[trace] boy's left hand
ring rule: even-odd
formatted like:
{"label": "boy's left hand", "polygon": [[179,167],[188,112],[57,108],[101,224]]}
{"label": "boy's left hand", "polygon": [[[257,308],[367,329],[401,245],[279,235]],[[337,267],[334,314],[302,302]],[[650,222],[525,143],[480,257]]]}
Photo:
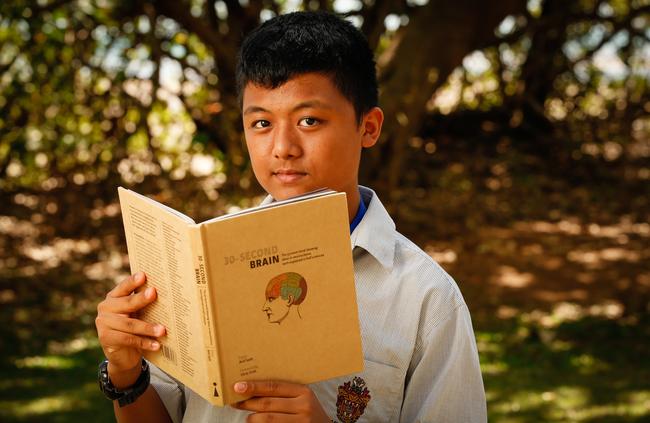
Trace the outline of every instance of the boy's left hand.
{"label": "boy's left hand", "polygon": [[252,395],[252,398],[233,404],[235,408],[255,412],[249,416],[247,421],[252,423],[269,421],[278,422],[331,422],[314,393],[307,385],[274,381],[247,381],[234,384],[235,392],[242,394]]}

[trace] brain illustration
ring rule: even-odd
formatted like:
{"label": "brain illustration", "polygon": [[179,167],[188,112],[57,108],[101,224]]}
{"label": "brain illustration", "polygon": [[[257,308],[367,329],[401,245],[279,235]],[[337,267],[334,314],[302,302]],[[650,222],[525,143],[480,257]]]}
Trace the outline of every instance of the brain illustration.
{"label": "brain illustration", "polygon": [[307,284],[305,278],[299,274],[294,272],[286,272],[272,278],[267,285],[265,294],[267,298],[275,298],[280,297],[286,301],[290,296],[294,299],[293,304],[301,304],[305,298],[307,293]]}

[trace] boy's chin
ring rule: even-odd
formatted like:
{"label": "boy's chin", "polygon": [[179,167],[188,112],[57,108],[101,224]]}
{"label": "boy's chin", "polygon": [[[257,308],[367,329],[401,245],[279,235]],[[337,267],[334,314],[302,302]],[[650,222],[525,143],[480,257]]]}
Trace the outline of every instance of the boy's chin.
{"label": "boy's chin", "polygon": [[316,188],[300,187],[290,187],[292,188],[274,190],[271,192],[267,191],[276,201],[280,201],[288,199],[308,193],[316,190]]}

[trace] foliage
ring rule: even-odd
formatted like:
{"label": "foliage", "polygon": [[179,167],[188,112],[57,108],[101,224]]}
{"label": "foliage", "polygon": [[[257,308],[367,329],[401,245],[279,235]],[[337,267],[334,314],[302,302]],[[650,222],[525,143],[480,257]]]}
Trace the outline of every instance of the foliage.
{"label": "foliage", "polygon": [[[495,3],[469,1],[311,1],[307,2],[167,0],[160,1],[58,0],[33,2],[24,0],[3,3],[0,7],[0,187],[11,192],[25,187],[51,189],[71,184],[99,183],[116,178],[132,183],[142,182],[147,175],[166,174],[177,181],[189,174],[212,177],[212,194],[223,186],[249,189],[252,179],[243,150],[234,80],[234,59],[241,35],[271,16],[297,8],[336,10],[358,24],[376,49],[382,89],[381,101],[387,115],[383,140],[367,157],[363,178],[390,192],[402,185],[405,165],[418,155],[428,154],[447,137],[464,137],[469,131],[475,139],[470,148],[488,141],[517,138],[512,144],[545,154],[547,160],[562,160],[567,166],[586,157],[613,162],[647,158],[649,58],[648,51],[650,4],[644,0],[503,1]],[[647,169],[629,179],[648,179]]]}

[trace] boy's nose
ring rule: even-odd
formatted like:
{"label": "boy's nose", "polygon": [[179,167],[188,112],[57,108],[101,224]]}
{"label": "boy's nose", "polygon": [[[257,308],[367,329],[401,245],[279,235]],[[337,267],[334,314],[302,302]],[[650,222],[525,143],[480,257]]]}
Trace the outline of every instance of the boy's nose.
{"label": "boy's nose", "polygon": [[290,127],[290,125],[280,125],[274,135],[273,154],[275,158],[285,159],[299,157],[302,153],[300,145],[299,136],[296,132],[295,128]]}

